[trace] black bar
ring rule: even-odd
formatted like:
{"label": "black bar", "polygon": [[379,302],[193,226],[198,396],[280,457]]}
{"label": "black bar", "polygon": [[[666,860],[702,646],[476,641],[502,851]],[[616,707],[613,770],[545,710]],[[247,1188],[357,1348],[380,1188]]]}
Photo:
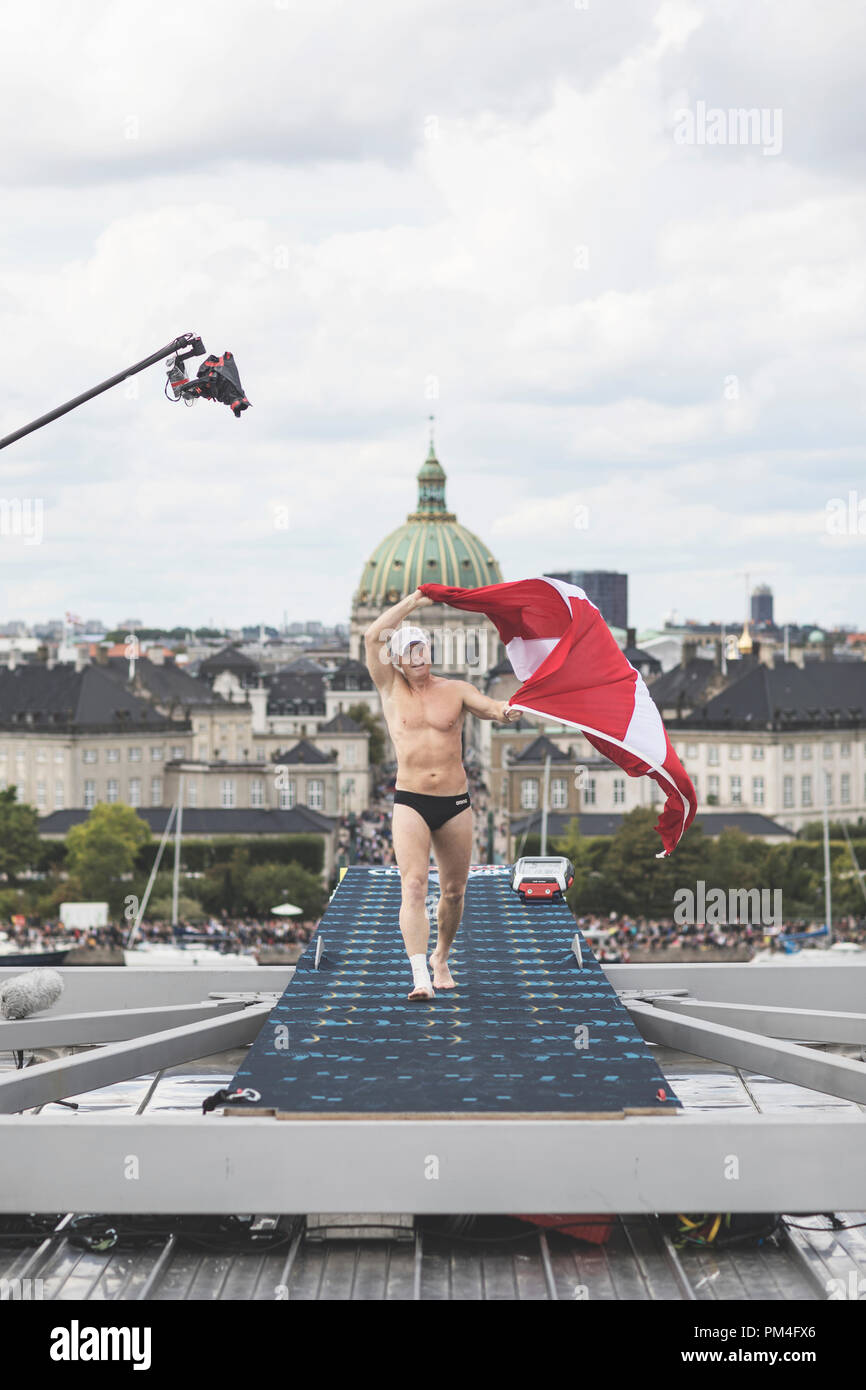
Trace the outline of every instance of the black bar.
{"label": "black bar", "polygon": [[[185,334],[179,336],[166,346],[139,362],[8,435],[0,439],[0,449],[4,448],[30,433],[36,430],[149,366],[194,342],[196,334]],[[187,355],[200,355],[195,352]]]}

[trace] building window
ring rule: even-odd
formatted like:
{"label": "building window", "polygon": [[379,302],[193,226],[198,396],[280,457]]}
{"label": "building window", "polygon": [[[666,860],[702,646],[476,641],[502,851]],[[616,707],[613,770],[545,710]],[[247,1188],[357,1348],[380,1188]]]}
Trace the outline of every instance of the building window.
{"label": "building window", "polygon": [[83,800],[85,809],[91,809],[95,804],[95,781],[91,780],[86,780],[84,784],[84,791]]}
{"label": "building window", "polygon": [[324,805],[324,782],[320,779],[308,779],[307,784],[307,806],[312,809],[322,810]]}
{"label": "building window", "polygon": [[719,791],[719,776],[711,774],[708,777],[708,797],[714,798],[718,801]]}
{"label": "building window", "polygon": [[55,781],[54,804],[55,809],[64,809],[64,786],[62,780]]}
{"label": "building window", "polygon": [[804,775],[801,779],[801,805],[809,808],[812,804],[812,780],[811,775]]}
{"label": "building window", "polygon": [[130,747],[128,750],[128,757],[129,761],[141,761],[142,752],[141,747]]}
{"label": "building window", "polygon": [[46,809],[46,785],[44,781],[38,780],[36,787],[36,801],[37,809]]}
{"label": "building window", "polygon": [[840,776],[840,801],[844,804],[849,804],[851,800],[850,773],[842,773]]}
{"label": "building window", "polygon": [[764,760],[765,752],[763,745],[752,745],[751,752],[752,760]]}
{"label": "building window", "polygon": [[755,806],[764,806],[764,777],[754,777],[752,780],[752,801]]}
{"label": "building window", "polygon": [[699,778],[697,774],[691,776],[692,783],[694,787],[696,798],[699,798]]}
{"label": "building window", "polygon": [[741,778],[738,776],[731,776],[730,781],[730,800],[732,805],[742,805],[742,797]]}
{"label": "building window", "polygon": [[826,804],[829,806],[834,804],[833,778],[831,774],[824,773],[824,782],[826,798]]}
{"label": "building window", "polygon": [[354,765],[357,761],[357,745],[351,743],[346,748],[346,763]]}
{"label": "building window", "polygon": [[236,804],[236,785],[234,779],[223,779],[221,782],[221,807],[228,809],[234,808]]}
{"label": "building window", "polygon": [[43,763],[47,761],[47,751],[43,748],[37,749],[36,758],[37,763]]}
{"label": "building window", "polygon": [[64,752],[62,748],[56,748],[54,754],[54,764],[62,764],[64,760]]}
{"label": "building window", "polygon": [[843,742],[840,743],[840,756],[844,758],[850,757],[851,753],[851,746],[850,742]]}
{"label": "building window", "polygon": [[280,809],[292,809],[296,803],[296,784],[294,778],[289,778],[285,785],[281,786],[279,792],[279,805]]}
{"label": "building window", "polygon": [[266,759],[266,752],[264,748],[258,748],[257,751],[256,758],[257,762],[265,763]]}
{"label": "building window", "polygon": [[187,805],[195,808],[198,804],[198,786],[197,779],[191,779],[185,783],[185,800]]}
{"label": "building window", "polygon": [[596,780],[593,776],[587,779],[584,789],[584,805],[596,805]]}
{"label": "building window", "polygon": [[118,801],[119,789],[118,779],[109,779],[107,783],[106,801],[109,803],[114,803]]}
{"label": "building window", "polygon": [[794,745],[789,743],[783,744],[783,760],[794,760]]}
{"label": "building window", "polygon": [[709,765],[718,765],[720,760],[719,755],[719,749],[717,745],[710,745],[708,748],[708,755],[707,760]]}
{"label": "building window", "polygon": [[150,752],[152,761],[161,761],[163,757],[163,748],[160,746],[152,746]]}
{"label": "building window", "polygon": [[253,778],[250,784],[250,808],[259,808],[264,806],[264,785],[262,779],[258,778]]}
{"label": "building window", "polygon": [[693,744],[687,746],[686,750],[688,758],[697,758],[698,754],[698,746]]}
{"label": "building window", "polygon": [[97,750],[93,749],[83,749],[83,762],[86,764],[92,764],[97,762]]}
{"label": "building window", "polygon": [[119,762],[120,758],[120,750],[116,748],[106,750],[106,759],[108,763]]}
{"label": "building window", "polygon": [[207,749],[206,745],[199,745],[198,754],[198,760],[201,762],[207,762]]}
{"label": "building window", "polygon": [[173,745],[171,748],[171,756],[173,760],[181,760],[184,756],[184,750],[183,746],[177,745]]}
{"label": "building window", "polygon": [[783,803],[784,807],[794,807],[794,780],[793,776],[785,776],[783,779]]}
{"label": "building window", "polygon": [[810,744],[804,744],[801,748],[801,756],[802,760],[811,760],[812,756],[812,748]]}
{"label": "building window", "polygon": [[623,805],[625,802],[625,778],[613,777],[613,805]]}
{"label": "building window", "polygon": [[741,745],[735,744],[731,744],[729,748],[729,757],[733,760],[739,760],[742,756],[742,749]]}
{"label": "building window", "polygon": [[141,778],[131,778],[129,784],[129,805],[133,807],[137,807],[141,806]]}
{"label": "building window", "polygon": [[825,742],[823,746],[823,755],[825,759],[831,759],[833,755],[833,745],[829,742]]}
{"label": "building window", "polygon": [[521,782],[521,809],[525,809],[529,810],[537,808],[538,804],[538,780],[535,778],[523,778]]}
{"label": "building window", "polygon": [[564,778],[555,778],[552,780],[551,795],[551,807],[555,809],[562,809],[567,807],[568,803],[568,781]]}
{"label": "building window", "polygon": [[162,802],[162,777],[151,777],[151,806],[160,806]]}

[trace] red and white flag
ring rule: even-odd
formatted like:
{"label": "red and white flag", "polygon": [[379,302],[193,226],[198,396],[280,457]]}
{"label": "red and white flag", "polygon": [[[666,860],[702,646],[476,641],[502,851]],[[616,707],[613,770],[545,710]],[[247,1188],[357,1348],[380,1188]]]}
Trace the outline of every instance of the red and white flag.
{"label": "red and white flag", "polygon": [[579,587],[546,576],[470,589],[425,582],[419,590],[435,602],[485,614],[497,627],[515,674],[523,683],[508,704],[582,730],[590,744],[631,776],[649,775],[666,793],[666,801],[656,826],[665,847],[657,857],[669,855],[696,814],[697,798],[693,784],[673,748],[643,678],[621,651],[598,609]]}

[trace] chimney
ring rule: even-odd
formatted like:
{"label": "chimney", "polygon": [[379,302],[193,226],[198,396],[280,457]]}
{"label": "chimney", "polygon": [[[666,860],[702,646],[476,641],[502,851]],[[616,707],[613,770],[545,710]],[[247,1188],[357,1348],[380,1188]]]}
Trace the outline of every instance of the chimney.
{"label": "chimney", "polygon": [[82,645],[75,646],[75,661],[74,668],[76,673],[81,672],[89,663],[89,659],[88,654]]}
{"label": "chimney", "polygon": [[107,648],[101,645],[96,645],[94,654],[96,663],[104,665],[108,664],[109,657]]}
{"label": "chimney", "polygon": [[636,629],[632,627],[628,627],[626,630],[626,648],[636,648]]}
{"label": "chimney", "polygon": [[163,666],[165,663],[165,649],[161,646],[155,646],[148,648],[145,654],[148,660],[154,665]]}
{"label": "chimney", "polygon": [[8,669],[11,671],[15,670],[18,664],[18,652],[14,647],[10,647],[7,660]]}
{"label": "chimney", "polygon": [[722,668],[722,643],[721,639],[716,639],[714,643],[714,667],[717,672],[721,672]]}
{"label": "chimney", "polygon": [[682,642],[681,665],[685,666],[691,661],[695,659],[697,650],[697,642],[693,639],[687,639]]}

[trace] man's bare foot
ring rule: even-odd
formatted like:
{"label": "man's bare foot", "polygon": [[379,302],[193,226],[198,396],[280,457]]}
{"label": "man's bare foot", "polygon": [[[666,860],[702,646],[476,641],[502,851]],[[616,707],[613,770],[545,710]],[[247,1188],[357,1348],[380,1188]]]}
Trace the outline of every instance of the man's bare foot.
{"label": "man's bare foot", "polygon": [[409,1001],[432,1000],[435,996],[432,988],[422,985],[415,987],[411,993],[407,996]]}
{"label": "man's bare foot", "polygon": [[456,987],[446,960],[441,962],[434,952],[429,959],[430,967],[433,973],[433,984],[436,989],[451,990]]}

